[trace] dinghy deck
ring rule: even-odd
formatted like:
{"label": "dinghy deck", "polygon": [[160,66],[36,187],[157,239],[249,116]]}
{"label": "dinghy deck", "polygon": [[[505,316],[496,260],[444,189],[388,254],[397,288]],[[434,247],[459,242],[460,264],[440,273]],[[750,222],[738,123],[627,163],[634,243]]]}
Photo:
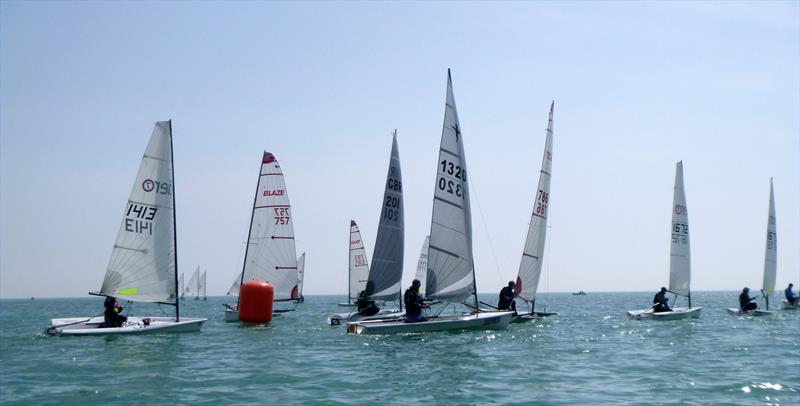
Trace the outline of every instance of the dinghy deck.
{"label": "dinghy deck", "polygon": [[109,335],[128,334],[167,333],[195,332],[200,330],[207,318],[183,318],[177,323],[173,317],[129,317],[122,327],[103,327],[104,320],[102,316],[87,318],[67,318],[51,319],[50,325],[44,332],[49,335],[69,336]]}

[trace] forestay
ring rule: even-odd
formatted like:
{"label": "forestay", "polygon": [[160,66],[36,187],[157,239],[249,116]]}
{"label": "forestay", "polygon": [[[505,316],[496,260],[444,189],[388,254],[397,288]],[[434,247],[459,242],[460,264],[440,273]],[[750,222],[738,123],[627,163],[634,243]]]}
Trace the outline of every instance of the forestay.
{"label": "forestay", "polygon": [[673,202],[671,239],[670,260],[670,275],[669,290],[679,295],[689,296],[690,292],[691,269],[690,262],[690,244],[687,208],[684,187],[682,160],[676,164],[676,170]]}
{"label": "forestay", "polygon": [[108,266],[99,294],[140,302],[177,302],[176,254],[174,216],[171,122],[167,121],[157,122],[141,162],[138,173],[127,203]]}
{"label": "forestay", "polygon": [[766,297],[770,297],[774,292],[776,283],[777,261],[777,246],[776,219],[774,199],[774,193],[772,179],[770,179],[770,189],[768,218],[766,242],[763,280],[762,289],[762,294]]}
{"label": "forestay", "polygon": [[354,300],[358,298],[359,293],[365,289],[369,270],[368,262],[363,242],[359,228],[355,220],[351,220],[350,228],[349,259],[349,300]]}
{"label": "forestay", "polygon": [[366,296],[371,300],[388,300],[399,298],[400,293],[403,263],[404,245],[404,229],[402,183],[401,169],[397,144],[397,134],[396,129],[393,134],[392,145],[390,160],[381,207],[381,213],[375,247],[366,287]]}
{"label": "forestay", "polygon": [[428,254],[430,237],[426,235],[419,257],[417,270],[415,275],[415,279],[419,280],[421,284],[419,294],[424,297],[425,293],[427,274]]}
{"label": "forestay", "polygon": [[284,178],[280,165],[272,153],[264,152],[253,209],[243,272],[243,282],[254,279],[267,281],[274,286],[274,300],[287,300],[292,298],[292,293],[297,283],[297,268],[294,235],[288,194],[285,185]]}
{"label": "forestay", "polygon": [[475,293],[475,282],[473,264],[471,216],[463,140],[460,127],[453,93],[451,76],[448,69],[447,93],[445,113],[437,167],[437,175],[435,185],[430,236],[426,293],[428,298],[454,302],[462,302]]}
{"label": "forestay", "polygon": [[542,160],[534,206],[515,286],[515,293],[522,299],[528,302],[534,301],[537,291],[542,268],[545,242],[550,193],[550,185],[552,168],[553,107],[554,101],[550,108],[546,133],[545,147]]}

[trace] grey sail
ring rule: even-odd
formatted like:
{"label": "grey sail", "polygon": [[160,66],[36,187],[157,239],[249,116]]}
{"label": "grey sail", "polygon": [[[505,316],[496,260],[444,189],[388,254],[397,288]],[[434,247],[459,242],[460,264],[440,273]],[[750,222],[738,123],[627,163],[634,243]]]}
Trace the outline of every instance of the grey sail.
{"label": "grey sail", "polygon": [[367,280],[366,295],[373,300],[388,300],[399,298],[400,293],[403,264],[404,244],[404,229],[402,183],[401,170],[397,142],[396,130],[393,135],[390,160],[381,207],[381,214],[373,257]]}
{"label": "grey sail", "polygon": [[445,113],[438,160],[433,205],[428,258],[428,270],[425,290],[427,298],[455,302],[462,302],[475,293],[475,285],[472,244],[471,215],[463,139],[460,128],[449,69]]}

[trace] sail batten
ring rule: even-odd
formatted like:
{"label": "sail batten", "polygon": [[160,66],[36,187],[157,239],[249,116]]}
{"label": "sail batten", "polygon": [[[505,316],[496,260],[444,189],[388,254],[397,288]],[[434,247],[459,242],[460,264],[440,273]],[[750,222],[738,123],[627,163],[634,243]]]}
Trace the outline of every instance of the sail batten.
{"label": "sail batten", "polygon": [[381,202],[381,212],[373,257],[369,272],[365,289],[367,297],[371,300],[388,300],[399,298],[403,264],[404,244],[404,214],[401,170],[397,140],[397,131],[393,132],[392,145],[383,198]]}
{"label": "sail batten", "polygon": [[475,281],[473,265],[471,215],[467,177],[468,173],[465,158],[463,142],[452,86],[451,76],[448,69],[447,92],[439,153],[437,164],[437,173],[435,185],[428,256],[426,284],[425,291],[428,298],[454,302],[462,302],[475,293]]}
{"label": "sail batten", "polygon": [[553,119],[554,102],[548,115],[548,124],[545,134],[545,147],[543,153],[539,179],[529,226],[515,287],[515,293],[525,301],[534,301],[536,295],[541,274],[546,236],[549,211],[550,187],[552,167]]}

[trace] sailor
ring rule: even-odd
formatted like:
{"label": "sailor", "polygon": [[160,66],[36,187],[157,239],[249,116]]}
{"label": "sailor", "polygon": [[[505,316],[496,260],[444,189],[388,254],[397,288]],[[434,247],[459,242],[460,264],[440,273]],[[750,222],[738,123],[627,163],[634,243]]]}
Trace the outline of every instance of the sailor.
{"label": "sailor", "polygon": [[362,290],[359,294],[357,302],[358,313],[364,316],[372,316],[376,314],[380,311],[380,308],[376,305],[375,301],[369,300],[366,295],[366,291]]}
{"label": "sailor", "polygon": [[788,287],[787,287],[784,292],[787,300],[790,305],[796,305],[798,298],[795,294],[792,289],[793,287],[793,283],[789,283]]}
{"label": "sailor", "polygon": [[120,314],[124,308],[120,304],[118,299],[114,297],[106,297],[104,304],[105,309],[104,314],[104,327],[121,327],[126,320],[127,322],[127,317]]}
{"label": "sailor", "polygon": [[423,299],[419,294],[419,290],[421,283],[418,279],[414,279],[411,286],[404,292],[404,303],[406,307],[406,322],[409,323],[424,321],[426,319],[421,315],[423,307],[424,308],[430,307],[424,303]]}
{"label": "sailor", "polygon": [[744,287],[739,297],[740,306],[740,310],[743,312],[756,309],[758,305],[755,303],[750,303],[757,298],[753,298],[749,297],[749,287]]}
{"label": "sailor", "polygon": [[507,286],[501,289],[499,296],[498,304],[497,308],[500,310],[510,310],[516,313],[516,304],[514,300],[515,296],[514,290],[515,282],[509,281]]}
{"label": "sailor", "polygon": [[654,296],[653,301],[654,305],[653,306],[653,312],[667,312],[672,311],[668,304],[669,299],[665,296],[668,291],[666,287],[662,287],[658,293]]}

